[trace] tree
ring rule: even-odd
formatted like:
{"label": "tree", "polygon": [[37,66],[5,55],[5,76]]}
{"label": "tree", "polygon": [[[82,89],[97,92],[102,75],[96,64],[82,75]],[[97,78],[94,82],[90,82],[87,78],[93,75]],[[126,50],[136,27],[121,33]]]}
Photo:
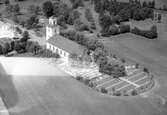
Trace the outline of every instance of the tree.
{"label": "tree", "polygon": [[110,16],[106,14],[103,14],[99,16],[99,23],[103,30],[104,29],[109,28],[112,23],[111,18]]}
{"label": "tree", "polygon": [[120,32],[119,31],[118,27],[117,27],[113,25],[111,27],[110,25],[109,31],[109,35],[116,35]]}
{"label": "tree", "polygon": [[59,9],[60,11],[60,1],[56,0],[53,4],[54,11],[53,9],[54,16],[58,17],[60,12]]}
{"label": "tree", "polygon": [[119,15],[115,15],[117,16],[113,16],[111,22],[111,24],[120,24],[121,18]]}
{"label": "tree", "polygon": [[99,71],[106,74],[113,76],[114,78],[118,78],[121,77],[126,76],[126,74],[125,67],[120,65],[111,63],[112,62],[108,62],[100,66]]}
{"label": "tree", "polygon": [[158,17],[158,23],[161,23],[162,16],[159,12]]}
{"label": "tree", "polygon": [[63,26],[67,23],[68,23],[68,20],[71,10],[72,9],[68,7],[68,5],[62,2],[58,2],[54,3],[54,8],[53,13],[55,17],[58,17],[58,23]]}
{"label": "tree", "polygon": [[75,29],[79,31],[84,31],[82,30],[88,31],[89,29],[90,28],[79,19],[76,19],[74,22]]}
{"label": "tree", "polygon": [[17,15],[18,14],[20,13],[20,8],[19,4],[15,4],[17,5],[13,5],[13,13]]}
{"label": "tree", "polygon": [[70,0],[72,3],[72,8],[75,9],[79,7],[80,7],[84,6],[83,1],[84,0]]}
{"label": "tree", "polygon": [[[99,48],[96,48],[93,55],[94,59],[94,60],[97,64],[99,61],[99,65],[100,64],[104,63],[100,61],[102,61],[102,57],[104,60],[103,61],[105,60],[104,64],[105,63],[107,63],[108,59],[107,61],[106,54],[103,48],[97,47]],[[105,58],[106,59],[104,59],[104,58]]]}
{"label": "tree", "polygon": [[93,51],[97,48],[100,47],[98,48],[103,48],[103,44],[97,40],[90,39],[87,43],[87,45],[88,49]]}
{"label": "tree", "polygon": [[93,15],[91,11],[89,10],[91,9],[86,9],[84,13],[85,14],[85,18],[90,22],[94,22]]}
{"label": "tree", "polygon": [[20,21],[17,15],[12,15],[12,17],[11,17],[14,22],[16,23],[20,23]]}
{"label": "tree", "polygon": [[14,50],[20,53],[25,52],[26,44],[26,42],[24,41],[15,41],[14,46]]}
{"label": "tree", "polygon": [[26,42],[29,38],[30,40],[30,37],[28,31],[24,31],[22,36],[23,36],[20,41],[22,42]]}
{"label": "tree", "polygon": [[138,7],[137,9],[133,11],[133,19],[136,20],[141,20],[141,16],[139,12],[140,12],[140,9]]}
{"label": "tree", "polygon": [[147,7],[148,6],[146,1],[143,1],[142,7]]}
{"label": "tree", "polygon": [[28,10],[29,13],[33,15],[39,15],[41,11],[41,8],[39,6],[31,5],[30,5],[27,10]]}
{"label": "tree", "polygon": [[7,5],[11,4],[10,3],[10,1],[8,0],[4,0],[4,4]]}
{"label": "tree", "polygon": [[34,53],[35,56],[37,54],[37,50],[38,52],[41,48],[39,44],[37,43],[39,42],[28,41],[26,44],[26,49],[25,47],[26,51]]}
{"label": "tree", "polygon": [[70,12],[67,23],[71,25],[73,25],[75,21],[75,20],[80,18],[81,13],[80,13],[76,10],[72,10],[74,11]]}
{"label": "tree", "polygon": [[125,8],[121,10],[118,14],[121,18],[121,21],[129,21],[129,20],[131,16],[131,12],[129,8]]}
{"label": "tree", "polygon": [[26,26],[28,29],[35,28],[36,28],[39,22],[39,20],[37,16],[36,15],[32,15],[27,21]]}
{"label": "tree", "polygon": [[145,8],[141,8],[139,12],[139,13],[141,20],[144,20],[148,18],[153,18],[153,10],[147,7],[143,7]]}
{"label": "tree", "polygon": [[15,28],[15,29],[17,33],[22,34],[22,30],[18,27]]}
{"label": "tree", "polygon": [[10,4],[6,6],[5,7],[5,11],[8,16],[14,16],[20,14],[20,8],[19,4],[15,4],[15,5]]}
{"label": "tree", "polygon": [[4,46],[2,48],[2,52],[5,56],[10,50],[11,52],[10,44],[7,42],[5,42]]}
{"label": "tree", "polygon": [[54,11],[53,7],[53,3],[51,1],[47,1],[43,3],[43,9],[44,15],[48,18],[53,15],[53,9]]}
{"label": "tree", "polygon": [[7,16],[11,16],[13,11],[12,12],[13,6],[12,5],[8,5],[6,6],[5,7],[5,12]]}

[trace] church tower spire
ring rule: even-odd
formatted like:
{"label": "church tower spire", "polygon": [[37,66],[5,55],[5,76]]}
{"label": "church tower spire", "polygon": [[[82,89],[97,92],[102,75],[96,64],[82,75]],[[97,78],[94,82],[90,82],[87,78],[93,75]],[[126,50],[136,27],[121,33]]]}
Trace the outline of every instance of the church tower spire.
{"label": "church tower spire", "polygon": [[60,30],[58,25],[57,22],[57,18],[55,17],[50,17],[48,20],[48,24],[46,26],[46,40],[48,40],[48,39],[56,34],[59,35],[60,34]]}

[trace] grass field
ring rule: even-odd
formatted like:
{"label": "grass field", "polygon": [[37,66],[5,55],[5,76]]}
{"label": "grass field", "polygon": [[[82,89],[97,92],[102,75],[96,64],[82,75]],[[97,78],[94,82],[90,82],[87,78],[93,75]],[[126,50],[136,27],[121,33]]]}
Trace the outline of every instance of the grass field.
{"label": "grass field", "polygon": [[[165,0],[155,0],[156,7],[158,8],[163,6],[164,4],[167,5],[167,1]],[[127,2],[130,0],[119,0],[117,1]],[[152,0],[140,0],[141,2],[146,1],[154,1]]]}
{"label": "grass field", "polygon": [[[153,98],[152,97],[148,98],[137,97],[133,98],[121,98],[109,97],[96,92],[92,90],[70,77],[66,74],[55,67],[53,67],[46,62],[39,59],[26,58],[0,58],[1,65],[0,66],[0,83],[1,95],[5,103],[8,108],[11,115],[112,115],[166,115],[166,110],[162,106],[159,99]],[[14,75],[6,75],[11,73]]]}
{"label": "grass field", "polygon": [[113,37],[112,36],[112,40],[106,40],[105,43],[112,51],[118,55],[136,63],[138,63],[149,68],[154,74],[155,72],[156,78],[161,86],[154,92],[155,94],[160,96],[164,98],[165,99],[167,99],[167,92],[166,87],[167,89],[166,81],[167,83],[167,76],[166,78],[167,72],[167,52],[166,54],[167,48],[167,40],[163,40],[159,39],[155,40],[149,40],[145,38],[140,37],[132,34],[125,34]]}

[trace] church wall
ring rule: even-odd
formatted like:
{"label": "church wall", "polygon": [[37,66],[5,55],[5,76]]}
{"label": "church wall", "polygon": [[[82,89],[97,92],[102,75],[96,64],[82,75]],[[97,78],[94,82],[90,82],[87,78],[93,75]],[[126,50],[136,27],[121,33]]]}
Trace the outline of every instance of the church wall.
{"label": "church wall", "polygon": [[57,53],[66,60],[68,61],[69,53],[51,44],[47,43],[46,46],[46,48],[54,52],[55,53]]}

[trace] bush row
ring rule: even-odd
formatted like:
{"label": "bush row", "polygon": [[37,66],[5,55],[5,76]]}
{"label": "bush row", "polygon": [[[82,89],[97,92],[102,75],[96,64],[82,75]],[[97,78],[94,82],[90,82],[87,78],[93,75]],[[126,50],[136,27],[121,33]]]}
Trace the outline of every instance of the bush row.
{"label": "bush row", "polygon": [[145,37],[150,39],[154,39],[158,37],[157,28],[154,24],[150,29],[151,30],[142,30],[136,27],[135,28],[131,30],[131,33]]}
{"label": "bush row", "polygon": [[130,32],[130,25],[126,25],[122,24],[119,26],[117,26],[113,25],[108,28],[105,28],[101,30],[101,35],[105,37],[107,37],[113,35],[118,35],[118,34]]}

